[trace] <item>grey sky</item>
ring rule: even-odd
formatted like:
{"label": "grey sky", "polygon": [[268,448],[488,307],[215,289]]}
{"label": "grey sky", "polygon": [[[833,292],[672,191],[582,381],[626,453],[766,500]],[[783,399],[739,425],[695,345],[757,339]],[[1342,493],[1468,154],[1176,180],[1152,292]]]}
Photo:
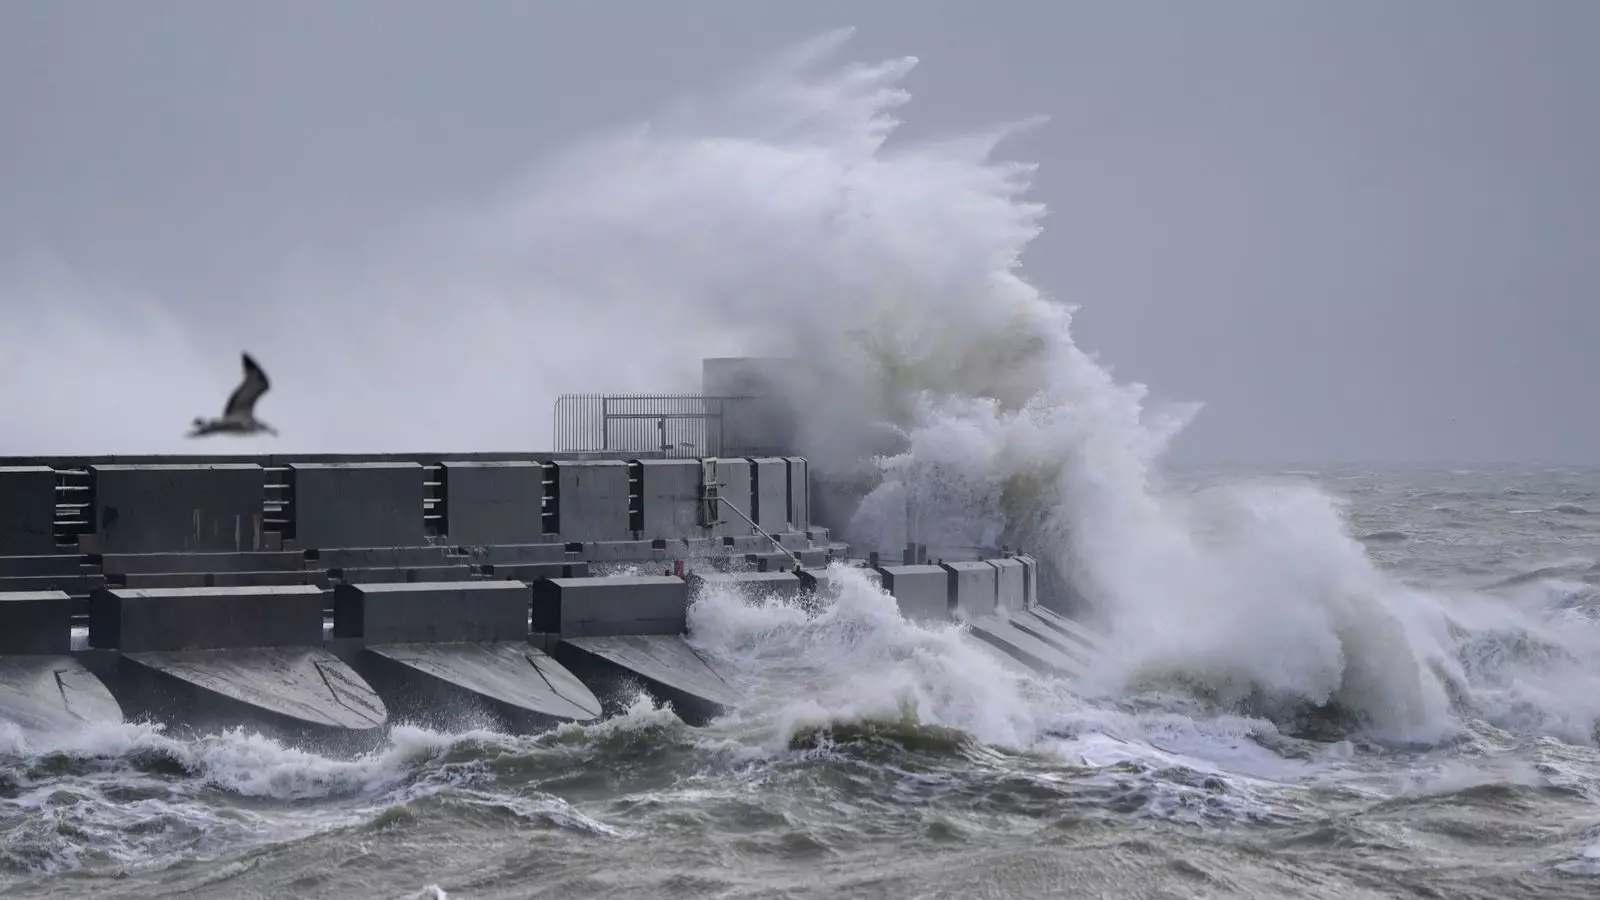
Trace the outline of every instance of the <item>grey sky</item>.
{"label": "grey sky", "polygon": [[1029,278],[1054,296],[1080,304],[1077,336],[1122,378],[1146,382],[1156,396],[1207,404],[1179,446],[1186,458],[1248,461],[1409,460],[1600,462],[1600,405],[1592,388],[1600,303],[1600,2],[1523,2],[909,3],[441,3],[8,2],[0,5],[0,262],[44,248],[73,268],[218,320],[305,255],[326,256],[406,217],[473,201],[545,154],[595,129],[624,126],[670,100],[830,27],[857,26],[849,59],[919,56],[904,133],[913,135],[1044,114],[1052,120],[1008,146],[1006,154],[1041,163],[1034,193],[1051,211],[1025,262]]}

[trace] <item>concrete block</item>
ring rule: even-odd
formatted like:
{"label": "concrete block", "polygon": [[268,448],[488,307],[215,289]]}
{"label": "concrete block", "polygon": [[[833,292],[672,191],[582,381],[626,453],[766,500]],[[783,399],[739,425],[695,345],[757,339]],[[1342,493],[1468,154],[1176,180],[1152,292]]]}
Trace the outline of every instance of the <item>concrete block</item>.
{"label": "concrete block", "polygon": [[751,527],[739,514],[728,508],[730,504],[745,516],[751,516],[752,472],[749,460],[741,458],[718,458],[716,464],[719,496],[726,501],[719,504],[718,519],[721,524],[713,531],[716,536],[742,536],[751,534]]}
{"label": "concrete block", "polygon": [[56,475],[52,468],[45,466],[0,466],[0,555],[47,555],[57,553],[54,534],[56,494]]}
{"label": "concrete block", "polygon": [[997,604],[1002,609],[1015,612],[1027,610],[1026,597],[1027,572],[1024,564],[1015,558],[1001,558],[986,561],[997,570]]}
{"label": "concrete block", "polygon": [[95,574],[60,575],[46,575],[11,577],[0,577],[0,592],[15,592],[30,593],[42,591],[59,591],[80,596],[85,596],[105,583],[103,576]]}
{"label": "concrete block", "polygon": [[949,595],[952,599],[952,608],[969,617],[987,616],[995,612],[997,605],[997,569],[984,561],[945,562],[942,567],[948,574]]}
{"label": "concrete block", "polygon": [[687,629],[688,586],[684,580],[669,575],[541,580],[532,585],[532,630],[536,632],[557,633],[563,638],[653,634],[684,634]]}
{"label": "concrete block", "polygon": [[264,549],[263,524],[265,491],[263,468],[254,464],[167,464],[90,466],[94,485],[93,522],[99,552],[107,554],[165,552],[193,552],[250,551]]}
{"label": "concrete block", "polygon": [[439,546],[401,546],[397,547],[369,547],[341,548],[311,551],[307,565],[320,568],[368,568],[377,567],[400,568],[454,564],[467,562],[470,558],[461,558],[454,555],[450,548]]}
{"label": "concrete block", "polygon": [[[720,544],[722,551],[741,556],[771,550],[771,544],[766,538],[755,534],[747,534],[745,535],[724,537]],[[748,526],[745,531],[749,531]]]}
{"label": "concrete block", "polygon": [[473,567],[464,564],[452,565],[397,567],[338,567],[327,570],[328,577],[349,583],[373,584],[386,583],[425,583],[472,580],[474,576]]}
{"label": "concrete block", "polygon": [[0,593],[0,655],[65,655],[71,651],[71,619],[74,603],[71,597],[60,591]]}
{"label": "concrete block", "polygon": [[1033,556],[1023,554],[1019,554],[1014,558],[1023,564],[1025,570],[1024,589],[1024,596],[1025,608],[1032,609],[1040,604],[1038,589],[1038,575],[1039,563]]}
{"label": "concrete block", "polygon": [[173,553],[107,554],[101,556],[101,571],[108,575],[159,573],[283,572],[305,570],[305,557],[301,551],[254,551],[250,552]]}
{"label": "concrete block", "polygon": [[297,543],[306,548],[414,547],[426,543],[423,514],[424,468],[413,462],[377,462],[369,463],[290,464],[294,487],[292,509]]}
{"label": "concrete block", "polygon": [[628,506],[629,482],[627,464],[619,460],[556,460],[557,522],[560,535],[569,542],[618,541],[630,539]]}
{"label": "concrete block", "polygon": [[692,459],[664,459],[660,460],[639,460],[641,504],[644,524],[640,536],[647,539],[672,539],[701,536],[708,531],[700,525],[699,506],[703,491],[700,461]]}
{"label": "concrete block", "polygon": [[[803,569],[799,575],[804,589],[818,595],[833,598],[838,596],[843,580],[846,576],[841,574],[841,569],[827,568]],[[882,589],[883,577],[878,570],[862,567],[850,568],[850,573],[862,576],[874,589]]]}
{"label": "concrete block", "polygon": [[785,461],[787,466],[788,502],[790,513],[790,528],[802,532],[809,527],[810,520],[809,501],[809,473],[807,460],[802,457],[786,457]]}
{"label": "concrete block", "polygon": [[478,581],[470,582],[393,584],[339,585],[334,590],[333,635],[338,638],[362,638],[369,644],[406,643],[440,643],[482,641],[522,641],[528,636],[530,596],[527,586],[516,581]]}
{"label": "concrete block", "polygon": [[694,572],[687,578],[692,594],[697,596],[703,591],[730,590],[748,602],[758,602],[771,599],[784,600],[798,597],[802,592],[804,586],[800,577],[789,571],[749,572]]}
{"label": "concrete block", "polygon": [[542,463],[532,461],[442,462],[444,475],[448,534],[452,542],[465,545],[530,544],[539,542],[543,536],[544,467]]}
{"label": "concrete block", "polygon": [[521,544],[479,545],[458,548],[465,551],[464,561],[480,565],[550,563],[560,563],[568,560],[565,543],[542,543]]}
{"label": "concrete block", "polygon": [[894,597],[903,617],[911,621],[945,620],[949,618],[949,575],[942,567],[934,565],[902,565],[898,566],[879,566],[883,588]]}
{"label": "concrete block", "polygon": [[210,587],[149,589],[101,588],[90,597],[89,645],[95,648],[116,649],[125,653],[180,650],[294,646],[321,647],[323,634],[323,591],[311,586],[284,586],[276,587]]}
{"label": "concrete block", "polygon": [[564,563],[517,563],[484,565],[484,576],[498,580],[511,580],[529,583],[546,578],[582,578],[591,576],[588,562],[576,561]]}
{"label": "concrete block", "polygon": [[761,528],[769,533],[786,530],[790,520],[788,504],[789,495],[787,462],[781,458],[756,458],[750,460],[751,474],[752,517]]}
{"label": "concrete block", "polygon": [[829,562],[827,549],[817,549],[808,549],[793,551],[803,567],[811,568],[824,568]]}
{"label": "concrete block", "polygon": [[112,577],[119,587],[135,588],[216,587],[270,586],[314,584],[324,577],[323,572],[294,571],[232,572],[149,572],[133,573]]}
{"label": "concrete block", "polygon": [[581,544],[576,553],[577,558],[591,562],[643,562],[657,558],[650,541],[602,541]]}
{"label": "concrete block", "polygon": [[747,553],[744,560],[758,571],[762,570],[763,564],[767,572],[782,572],[791,570],[794,565],[794,560],[789,553],[773,550]]}
{"label": "concrete block", "polygon": [[84,557],[76,554],[64,555],[0,556],[0,577],[61,576],[78,575],[84,573]]}

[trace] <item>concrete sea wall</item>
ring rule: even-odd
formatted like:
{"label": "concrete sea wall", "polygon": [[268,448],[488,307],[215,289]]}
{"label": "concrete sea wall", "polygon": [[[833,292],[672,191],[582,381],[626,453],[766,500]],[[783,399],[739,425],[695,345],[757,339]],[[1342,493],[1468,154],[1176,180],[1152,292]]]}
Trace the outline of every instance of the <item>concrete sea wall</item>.
{"label": "concrete sea wall", "polygon": [[[642,686],[695,722],[739,702],[740,692],[686,641],[688,607],[701,590],[733,590],[748,598],[773,594],[801,601],[835,589],[836,569],[849,550],[809,519],[807,461],[781,456],[710,460],[470,454],[451,456],[0,459],[0,717],[36,729],[146,717],[197,730],[246,723],[276,733],[338,739],[372,735],[401,719],[447,728],[485,723],[520,730],[598,719]],[[964,620],[974,635],[1023,665],[1046,672],[1077,672],[1094,636],[1037,606],[1036,565],[1028,556],[974,562],[877,566],[867,569],[914,621]]]}

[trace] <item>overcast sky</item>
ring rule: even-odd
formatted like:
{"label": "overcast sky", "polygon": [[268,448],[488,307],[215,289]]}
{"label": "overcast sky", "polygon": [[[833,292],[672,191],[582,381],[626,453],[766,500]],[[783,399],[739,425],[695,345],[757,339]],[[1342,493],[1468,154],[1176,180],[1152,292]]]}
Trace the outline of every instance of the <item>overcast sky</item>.
{"label": "overcast sky", "polygon": [[[863,61],[917,55],[905,130],[911,136],[1043,114],[1051,118],[1005,151],[1041,165],[1034,193],[1051,211],[1026,260],[1026,275],[1050,294],[1080,304],[1077,336],[1122,378],[1146,382],[1156,396],[1207,404],[1178,448],[1186,459],[1246,461],[1432,460],[1600,463],[1600,395],[1595,388],[1600,306],[1600,3],[1587,0],[1349,2],[741,2],[165,2],[10,1],[0,4],[0,261],[40,250],[98,278],[216,318],[311,248],[321,253],[413,214],[467,202],[588,131],[627,125],[669,100],[829,28],[857,26],[846,55]],[[9,391],[39,373],[5,372]]]}

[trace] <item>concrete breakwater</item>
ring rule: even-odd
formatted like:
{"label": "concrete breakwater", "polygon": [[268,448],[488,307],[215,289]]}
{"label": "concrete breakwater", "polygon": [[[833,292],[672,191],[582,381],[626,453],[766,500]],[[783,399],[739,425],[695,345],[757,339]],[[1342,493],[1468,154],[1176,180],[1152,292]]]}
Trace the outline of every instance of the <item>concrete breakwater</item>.
{"label": "concrete breakwater", "polygon": [[973,635],[1034,670],[1073,674],[1093,645],[1093,635],[1039,606],[1036,564],[1027,556],[931,564],[909,552],[901,565],[844,562],[849,550],[809,520],[807,467],[803,458],[675,459],[476,455],[438,458],[167,458],[156,460],[0,460],[0,720],[38,729],[148,717],[196,730],[245,724],[291,735],[360,736],[402,719],[446,727],[463,717],[521,731],[600,718],[635,685],[669,701],[687,721],[701,720],[740,701],[739,691],[686,641],[688,608],[701,590],[802,597],[832,591],[839,564],[864,565],[912,620],[967,619]]}

